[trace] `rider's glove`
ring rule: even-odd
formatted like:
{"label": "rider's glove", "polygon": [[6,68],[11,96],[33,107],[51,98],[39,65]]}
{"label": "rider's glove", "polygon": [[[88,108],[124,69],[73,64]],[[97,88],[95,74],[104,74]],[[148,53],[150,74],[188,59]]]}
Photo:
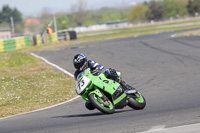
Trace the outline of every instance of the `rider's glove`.
{"label": "rider's glove", "polygon": [[91,71],[92,74],[96,76],[100,74],[99,73],[101,72],[101,69],[98,67],[95,68],[95,69]]}

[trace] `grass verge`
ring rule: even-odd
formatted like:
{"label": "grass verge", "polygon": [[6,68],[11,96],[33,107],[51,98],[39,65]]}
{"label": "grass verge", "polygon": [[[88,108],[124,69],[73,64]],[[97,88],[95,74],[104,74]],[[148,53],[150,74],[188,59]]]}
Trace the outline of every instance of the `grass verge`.
{"label": "grass verge", "polygon": [[[78,36],[81,36],[77,38],[80,41],[95,41],[109,39],[118,38],[131,37],[141,35],[149,34],[153,34],[158,33],[171,31],[178,30],[188,29],[195,28],[199,28],[200,24],[200,17],[196,17],[198,18],[193,18],[181,20],[176,21],[160,22],[152,24],[146,24],[136,25],[132,27],[125,28],[121,28],[109,30],[96,32],[83,33],[79,33]],[[95,34],[92,34],[93,33]]]}
{"label": "grass verge", "polygon": [[74,79],[68,76],[63,74],[64,73],[57,72],[40,60],[33,57],[27,53],[22,51],[12,51],[10,52],[0,53],[0,89],[0,117],[4,117],[6,116],[13,115],[38,109],[42,108],[62,102],[70,99],[76,96],[75,90],[74,89],[75,83]]}
{"label": "grass verge", "polygon": [[200,30],[194,30],[196,31],[191,31],[178,34],[175,35],[175,37],[186,36],[200,36]]}

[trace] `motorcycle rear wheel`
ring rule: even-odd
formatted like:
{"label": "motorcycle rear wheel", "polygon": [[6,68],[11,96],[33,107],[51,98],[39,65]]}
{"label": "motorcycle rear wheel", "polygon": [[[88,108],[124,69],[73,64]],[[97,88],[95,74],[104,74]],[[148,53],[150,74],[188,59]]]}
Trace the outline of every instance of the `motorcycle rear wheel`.
{"label": "motorcycle rear wheel", "polygon": [[[110,100],[108,99],[105,101],[100,100],[101,98],[97,95],[93,93],[89,95],[89,99],[92,104],[92,105],[105,114],[113,114],[115,110],[115,108]],[[108,106],[105,105],[108,104]]]}

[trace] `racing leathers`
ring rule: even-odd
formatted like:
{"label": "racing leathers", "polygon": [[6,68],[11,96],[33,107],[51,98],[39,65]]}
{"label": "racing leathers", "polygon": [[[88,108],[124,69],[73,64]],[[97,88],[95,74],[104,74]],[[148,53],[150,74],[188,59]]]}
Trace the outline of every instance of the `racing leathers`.
{"label": "racing leathers", "polygon": [[[99,70],[103,70],[104,68],[104,66],[100,64],[99,64],[96,62],[92,60],[89,60],[87,64],[87,68],[90,68],[92,72],[93,71],[94,71],[98,69]],[[77,76],[83,71],[77,70],[76,70],[74,74],[75,81],[77,78]]]}
{"label": "racing leathers", "polygon": [[[124,88],[125,89],[133,89],[130,85],[126,84],[125,81],[122,80],[121,77],[118,76],[116,70],[111,68],[107,68],[109,69],[106,69],[105,73],[106,77],[115,81],[121,84]],[[89,60],[87,64],[87,68],[85,69],[89,68],[92,70],[90,71],[96,72],[94,71],[99,71],[100,69],[100,71],[104,69],[104,66],[100,64],[95,61],[91,60]],[[77,78],[77,76],[83,71],[77,70],[76,70],[74,74],[75,81]]]}

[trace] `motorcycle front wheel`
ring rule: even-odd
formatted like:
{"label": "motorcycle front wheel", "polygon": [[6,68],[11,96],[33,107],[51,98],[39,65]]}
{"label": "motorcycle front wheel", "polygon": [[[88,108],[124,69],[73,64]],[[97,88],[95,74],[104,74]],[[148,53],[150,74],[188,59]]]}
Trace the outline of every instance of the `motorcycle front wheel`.
{"label": "motorcycle front wheel", "polygon": [[105,114],[110,114],[114,113],[115,109],[115,108],[110,100],[106,98],[106,101],[104,97],[104,99],[93,93],[89,95],[89,99],[93,106],[97,108],[97,109]]}
{"label": "motorcycle front wheel", "polygon": [[146,101],[144,97],[139,93],[140,97],[136,97],[132,95],[129,95],[130,98],[128,100],[128,106],[136,110],[140,110],[144,108],[146,105]]}

